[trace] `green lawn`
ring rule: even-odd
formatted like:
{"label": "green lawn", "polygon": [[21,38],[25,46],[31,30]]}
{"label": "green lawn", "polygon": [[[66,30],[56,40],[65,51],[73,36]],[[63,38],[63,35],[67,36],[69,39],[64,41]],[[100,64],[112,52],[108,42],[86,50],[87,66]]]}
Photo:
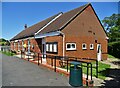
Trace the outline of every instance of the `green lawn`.
{"label": "green lawn", "polygon": [[2,52],[1,50],[0,52],[8,56],[12,56],[16,54],[8,51]]}
{"label": "green lawn", "polygon": [[[105,80],[107,73],[107,69],[111,68],[110,67],[110,65],[101,63],[102,62],[98,62],[99,67],[98,68],[98,78]],[[94,68],[96,65],[95,61],[94,63],[93,61],[92,66],[93,66],[92,71],[92,75],[95,76],[96,76],[96,69]],[[86,63],[82,63],[83,66],[82,67],[83,70],[82,70],[84,74],[87,74],[87,67],[83,67],[88,65]],[[66,67],[65,65],[64,69],[67,69],[67,65]],[[90,68],[89,70],[89,76],[90,74]],[[70,65],[68,68],[69,69],[70,69]]]}
{"label": "green lawn", "polygon": [[115,58],[115,57],[109,54],[108,53],[108,58]]}
{"label": "green lawn", "polygon": [[[98,62],[98,78],[105,80],[107,73],[107,69],[111,68],[110,67],[110,65],[101,63],[102,62]],[[96,69],[94,68],[92,68],[92,72],[93,74],[91,75],[96,76]],[[87,73],[87,68],[85,67],[83,67],[83,73],[87,74],[85,73]],[[95,64],[96,65],[94,61],[92,64],[95,68]],[[86,65],[85,63],[84,65]],[[90,76],[90,73],[89,74]]]}

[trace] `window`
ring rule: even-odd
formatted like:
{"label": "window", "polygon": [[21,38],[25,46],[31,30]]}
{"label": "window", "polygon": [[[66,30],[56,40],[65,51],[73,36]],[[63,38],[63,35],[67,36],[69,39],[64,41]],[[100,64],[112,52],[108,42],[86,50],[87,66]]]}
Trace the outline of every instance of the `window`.
{"label": "window", "polygon": [[76,43],[66,43],[66,50],[76,50]]}
{"label": "window", "polygon": [[49,44],[46,44],[46,51],[49,51]]}
{"label": "window", "polygon": [[57,52],[57,44],[53,44],[53,52]]}
{"label": "window", "polygon": [[94,49],[94,45],[92,44],[90,44],[90,48],[91,50]]}
{"label": "window", "polygon": [[87,49],[87,47],[86,43],[84,43],[83,42],[82,47],[83,50]]}
{"label": "window", "polygon": [[52,46],[52,44],[50,44],[50,52],[52,52],[53,51]]}
{"label": "window", "polygon": [[58,43],[56,42],[47,42],[46,45],[46,52],[49,53],[57,53],[58,49]]}

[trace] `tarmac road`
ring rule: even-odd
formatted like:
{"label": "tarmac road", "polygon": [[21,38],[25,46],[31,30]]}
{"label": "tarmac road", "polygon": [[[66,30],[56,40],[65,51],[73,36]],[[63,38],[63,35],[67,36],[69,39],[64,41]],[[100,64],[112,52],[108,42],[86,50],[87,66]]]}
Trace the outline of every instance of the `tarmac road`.
{"label": "tarmac road", "polygon": [[56,73],[53,71],[49,70],[46,68],[39,66],[38,66],[35,64],[24,60],[16,57],[11,56],[7,56],[3,54],[0,53],[0,56],[2,56],[2,86],[70,86],[68,82],[69,82],[68,78],[58,73]]}

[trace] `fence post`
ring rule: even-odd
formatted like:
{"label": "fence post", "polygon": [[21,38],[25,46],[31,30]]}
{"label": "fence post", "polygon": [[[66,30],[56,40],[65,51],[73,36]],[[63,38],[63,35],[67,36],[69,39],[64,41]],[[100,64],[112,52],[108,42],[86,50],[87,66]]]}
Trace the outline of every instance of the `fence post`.
{"label": "fence post", "polygon": [[41,63],[42,65],[42,61],[43,55],[41,55]]}
{"label": "fence post", "polygon": [[86,84],[88,87],[88,81],[89,69],[89,63],[87,63],[87,73]]}
{"label": "fence post", "polygon": [[91,81],[92,79],[92,62],[91,64]]}
{"label": "fence post", "polygon": [[21,51],[21,60],[22,58],[22,49]]}
{"label": "fence post", "polygon": [[29,53],[28,55],[28,62],[29,60]]}
{"label": "fence post", "polygon": [[96,59],[96,78],[98,78],[98,61]]}
{"label": "fence post", "polygon": [[68,59],[67,61],[67,73],[68,71]]}
{"label": "fence post", "polygon": [[54,66],[54,70],[56,73],[56,57],[55,55]]}
{"label": "fence post", "polygon": [[39,52],[38,54],[38,66],[39,64]]}
{"label": "fence post", "polygon": [[51,56],[51,66],[53,66],[53,60]]}

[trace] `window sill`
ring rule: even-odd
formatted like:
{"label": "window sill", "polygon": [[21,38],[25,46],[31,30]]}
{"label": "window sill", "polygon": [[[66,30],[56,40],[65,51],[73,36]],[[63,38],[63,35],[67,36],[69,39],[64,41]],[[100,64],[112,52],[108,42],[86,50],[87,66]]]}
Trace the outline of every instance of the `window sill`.
{"label": "window sill", "polygon": [[81,49],[84,50],[88,50],[86,49]]}
{"label": "window sill", "polygon": [[50,52],[46,51],[46,53],[53,54],[58,54],[58,52]]}
{"label": "window sill", "polygon": [[65,50],[68,51],[78,51],[76,50]]}

